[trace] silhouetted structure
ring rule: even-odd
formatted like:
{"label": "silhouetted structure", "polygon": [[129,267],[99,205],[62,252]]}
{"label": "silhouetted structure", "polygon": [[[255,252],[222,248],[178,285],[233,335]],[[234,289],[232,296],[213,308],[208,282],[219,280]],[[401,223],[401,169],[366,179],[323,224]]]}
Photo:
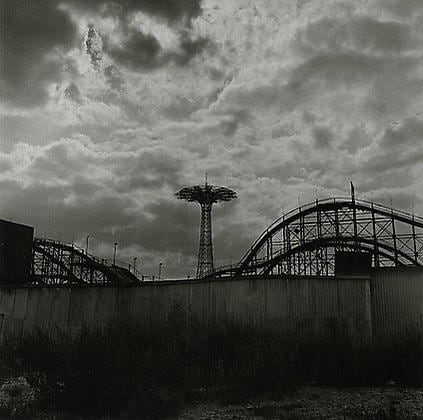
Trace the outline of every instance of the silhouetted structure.
{"label": "silhouetted structure", "polygon": [[13,284],[20,284],[29,282],[32,255],[33,227],[20,224],[5,220],[0,220],[0,285]]}
{"label": "silhouetted structure", "polygon": [[216,268],[207,275],[218,277],[253,275],[295,275],[326,276],[340,274],[359,274],[368,273],[370,268],[412,266],[423,266],[423,218],[379,204],[354,198],[353,185],[351,198],[334,197],[306,204],[282,216],[270,225],[251,246],[238,264]]}
{"label": "silhouetted structure", "polygon": [[144,280],[151,280],[134,269],[131,270],[130,265],[125,266],[117,262],[115,257],[110,261],[93,256],[82,249],[73,244],[68,244],[49,239],[41,238],[34,238],[32,252],[33,250],[33,257],[31,273],[31,281],[36,284],[56,285],[57,284],[123,284],[138,283]]}
{"label": "silhouetted structure", "polygon": [[212,233],[212,226],[211,213],[213,204],[224,201],[230,201],[237,197],[235,192],[225,187],[219,187],[208,184],[206,179],[205,184],[188,187],[182,189],[175,194],[177,198],[191,202],[199,202],[201,209],[201,220],[199,244],[197,271],[197,278],[201,277],[206,273],[213,269],[213,256]]}

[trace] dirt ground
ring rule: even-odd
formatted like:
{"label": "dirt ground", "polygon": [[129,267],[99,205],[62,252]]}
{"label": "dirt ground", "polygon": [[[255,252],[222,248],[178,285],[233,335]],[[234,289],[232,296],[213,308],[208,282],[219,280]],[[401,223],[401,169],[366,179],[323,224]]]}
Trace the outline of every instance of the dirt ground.
{"label": "dirt ground", "polygon": [[246,403],[229,405],[217,402],[198,402],[185,409],[176,419],[181,420],[216,419],[340,419],[344,420],[363,419],[423,419],[423,388],[402,388],[391,386],[378,388],[362,388],[340,389],[316,387],[308,387],[300,389],[291,395],[285,396],[278,401],[266,400],[252,400]]}

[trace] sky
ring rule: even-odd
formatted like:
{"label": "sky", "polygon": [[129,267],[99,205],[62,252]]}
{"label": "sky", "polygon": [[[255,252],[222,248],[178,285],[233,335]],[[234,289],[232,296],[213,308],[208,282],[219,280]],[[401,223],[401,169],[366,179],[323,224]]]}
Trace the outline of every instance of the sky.
{"label": "sky", "polygon": [[0,218],[35,226],[35,235],[74,243],[84,248],[89,234],[89,251],[103,258],[112,258],[114,242],[118,242],[117,259],[130,263],[137,257],[137,267],[146,274],[156,274],[161,261],[163,277],[175,278],[195,275],[200,211],[198,205],[177,200],[173,193],[186,186],[204,183],[205,172],[209,183],[235,189],[239,198],[213,207],[213,223],[215,266],[237,262],[260,233],[276,218],[303,203],[334,196],[349,196],[349,182],[354,181],[356,196],[423,216],[423,0],[227,0],[48,0],[0,0]]}

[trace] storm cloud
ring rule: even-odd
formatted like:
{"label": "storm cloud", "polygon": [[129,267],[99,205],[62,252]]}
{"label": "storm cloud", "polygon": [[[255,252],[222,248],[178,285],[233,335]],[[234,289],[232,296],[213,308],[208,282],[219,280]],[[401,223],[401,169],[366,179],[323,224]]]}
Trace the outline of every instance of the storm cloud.
{"label": "storm cloud", "polygon": [[142,272],[154,274],[162,261],[165,278],[192,275],[195,271],[200,211],[197,205],[176,201],[174,192],[185,186],[203,182],[206,171],[209,182],[234,188],[239,198],[230,203],[216,205],[213,211],[216,265],[238,261],[258,235],[277,217],[301,203],[329,196],[348,195],[350,181],[354,182],[357,197],[371,199],[423,214],[423,58],[423,1],[369,0],[360,2],[321,0],[283,2],[266,0],[221,2],[217,0],[143,1],[61,0],[46,2],[5,1],[1,2],[1,77],[0,216],[36,226],[36,234],[81,244],[89,234],[91,251],[106,258],[112,254],[114,241],[119,243],[118,258],[130,263],[137,256]]}
{"label": "storm cloud", "polygon": [[1,26],[0,47],[1,54],[0,77],[1,81],[0,90],[1,97],[10,104],[25,107],[47,102],[48,97],[47,92],[48,82],[59,82],[62,78],[63,62],[63,54],[70,50],[75,44],[77,37],[76,27],[64,10],[59,9],[56,2],[34,2],[5,0],[0,3]]}
{"label": "storm cloud", "polygon": [[[133,0],[120,1],[96,0],[86,1],[70,0],[66,1],[56,0],[44,2],[30,2],[23,0],[3,0],[0,5],[1,26],[0,47],[1,60],[0,71],[0,95],[8,104],[22,108],[29,108],[46,103],[51,95],[49,91],[71,75],[74,57],[66,56],[72,49],[81,49],[81,39],[84,35],[76,22],[81,13],[87,12],[88,26],[86,30],[86,50],[91,58],[92,64],[96,67],[101,60],[103,51],[108,53],[118,64],[137,69],[151,69],[172,61],[184,66],[210,42],[203,38],[191,39],[187,34],[191,24],[191,20],[201,13],[200,1],[192,0],[167,1]],[[163,20],[176,29],[180,45],[176,51],[164,52],[160,43],[153,34],[147,34],[129,25],[132,15],[138,11]],[[118,45],[111,46],[106,41],[116,35],[103,31],[105,45],[104,50],[102,35],[98,33],[92,22],[97,18],[113,18],[126,35]]]}

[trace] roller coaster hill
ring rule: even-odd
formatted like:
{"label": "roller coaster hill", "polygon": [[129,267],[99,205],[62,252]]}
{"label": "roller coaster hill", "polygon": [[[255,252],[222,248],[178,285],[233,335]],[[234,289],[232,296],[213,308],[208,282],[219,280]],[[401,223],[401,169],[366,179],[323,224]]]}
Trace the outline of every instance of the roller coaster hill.
{"label": "roller coaster hill", "polygon": [[[277,219],[261,234],[237,264],[214,268],[203,274],[201,278],[208,280],[239,277],[282,276],[288,275],[307,276],[332,276],[370,273],[371,268],[413,266],[423,266],[423,218],[368,201],[352,198],[329,198],[301,206]],[[33,228],[0,219],[0,284],[6,285],[21,284],[48,285],[97,284],[136,284],[156,279],[143,275],[128,264],[113,262],[93,256],[77,246],[49,239],[33,237]]]}
{"label": "roller coaster hill", "polygon": [[33,237],[33,227],[2,220],[0,220],[0,285],[16,285],[23,284],[46,285],[100,284],[113,284],[117,285],[136,284],[145,281],[157,280],[154,276],[145,276],[129,264],[121,262],[98,258],[73,244],[69,244],[50,239]]}
{"label": "roller coaster hill", "polygon": [[271,224],[255,241],[239,263],[210,270],[205,276],[211,278],[242,276],[296,275],[301,276],[326,276],[360,274],[369,274],[371,268],[413,266],[423,266],[423,218],[414,215],[365,200],[356,200],[353,193],[351,198],[330,198],[304,205],[282,216]]}

